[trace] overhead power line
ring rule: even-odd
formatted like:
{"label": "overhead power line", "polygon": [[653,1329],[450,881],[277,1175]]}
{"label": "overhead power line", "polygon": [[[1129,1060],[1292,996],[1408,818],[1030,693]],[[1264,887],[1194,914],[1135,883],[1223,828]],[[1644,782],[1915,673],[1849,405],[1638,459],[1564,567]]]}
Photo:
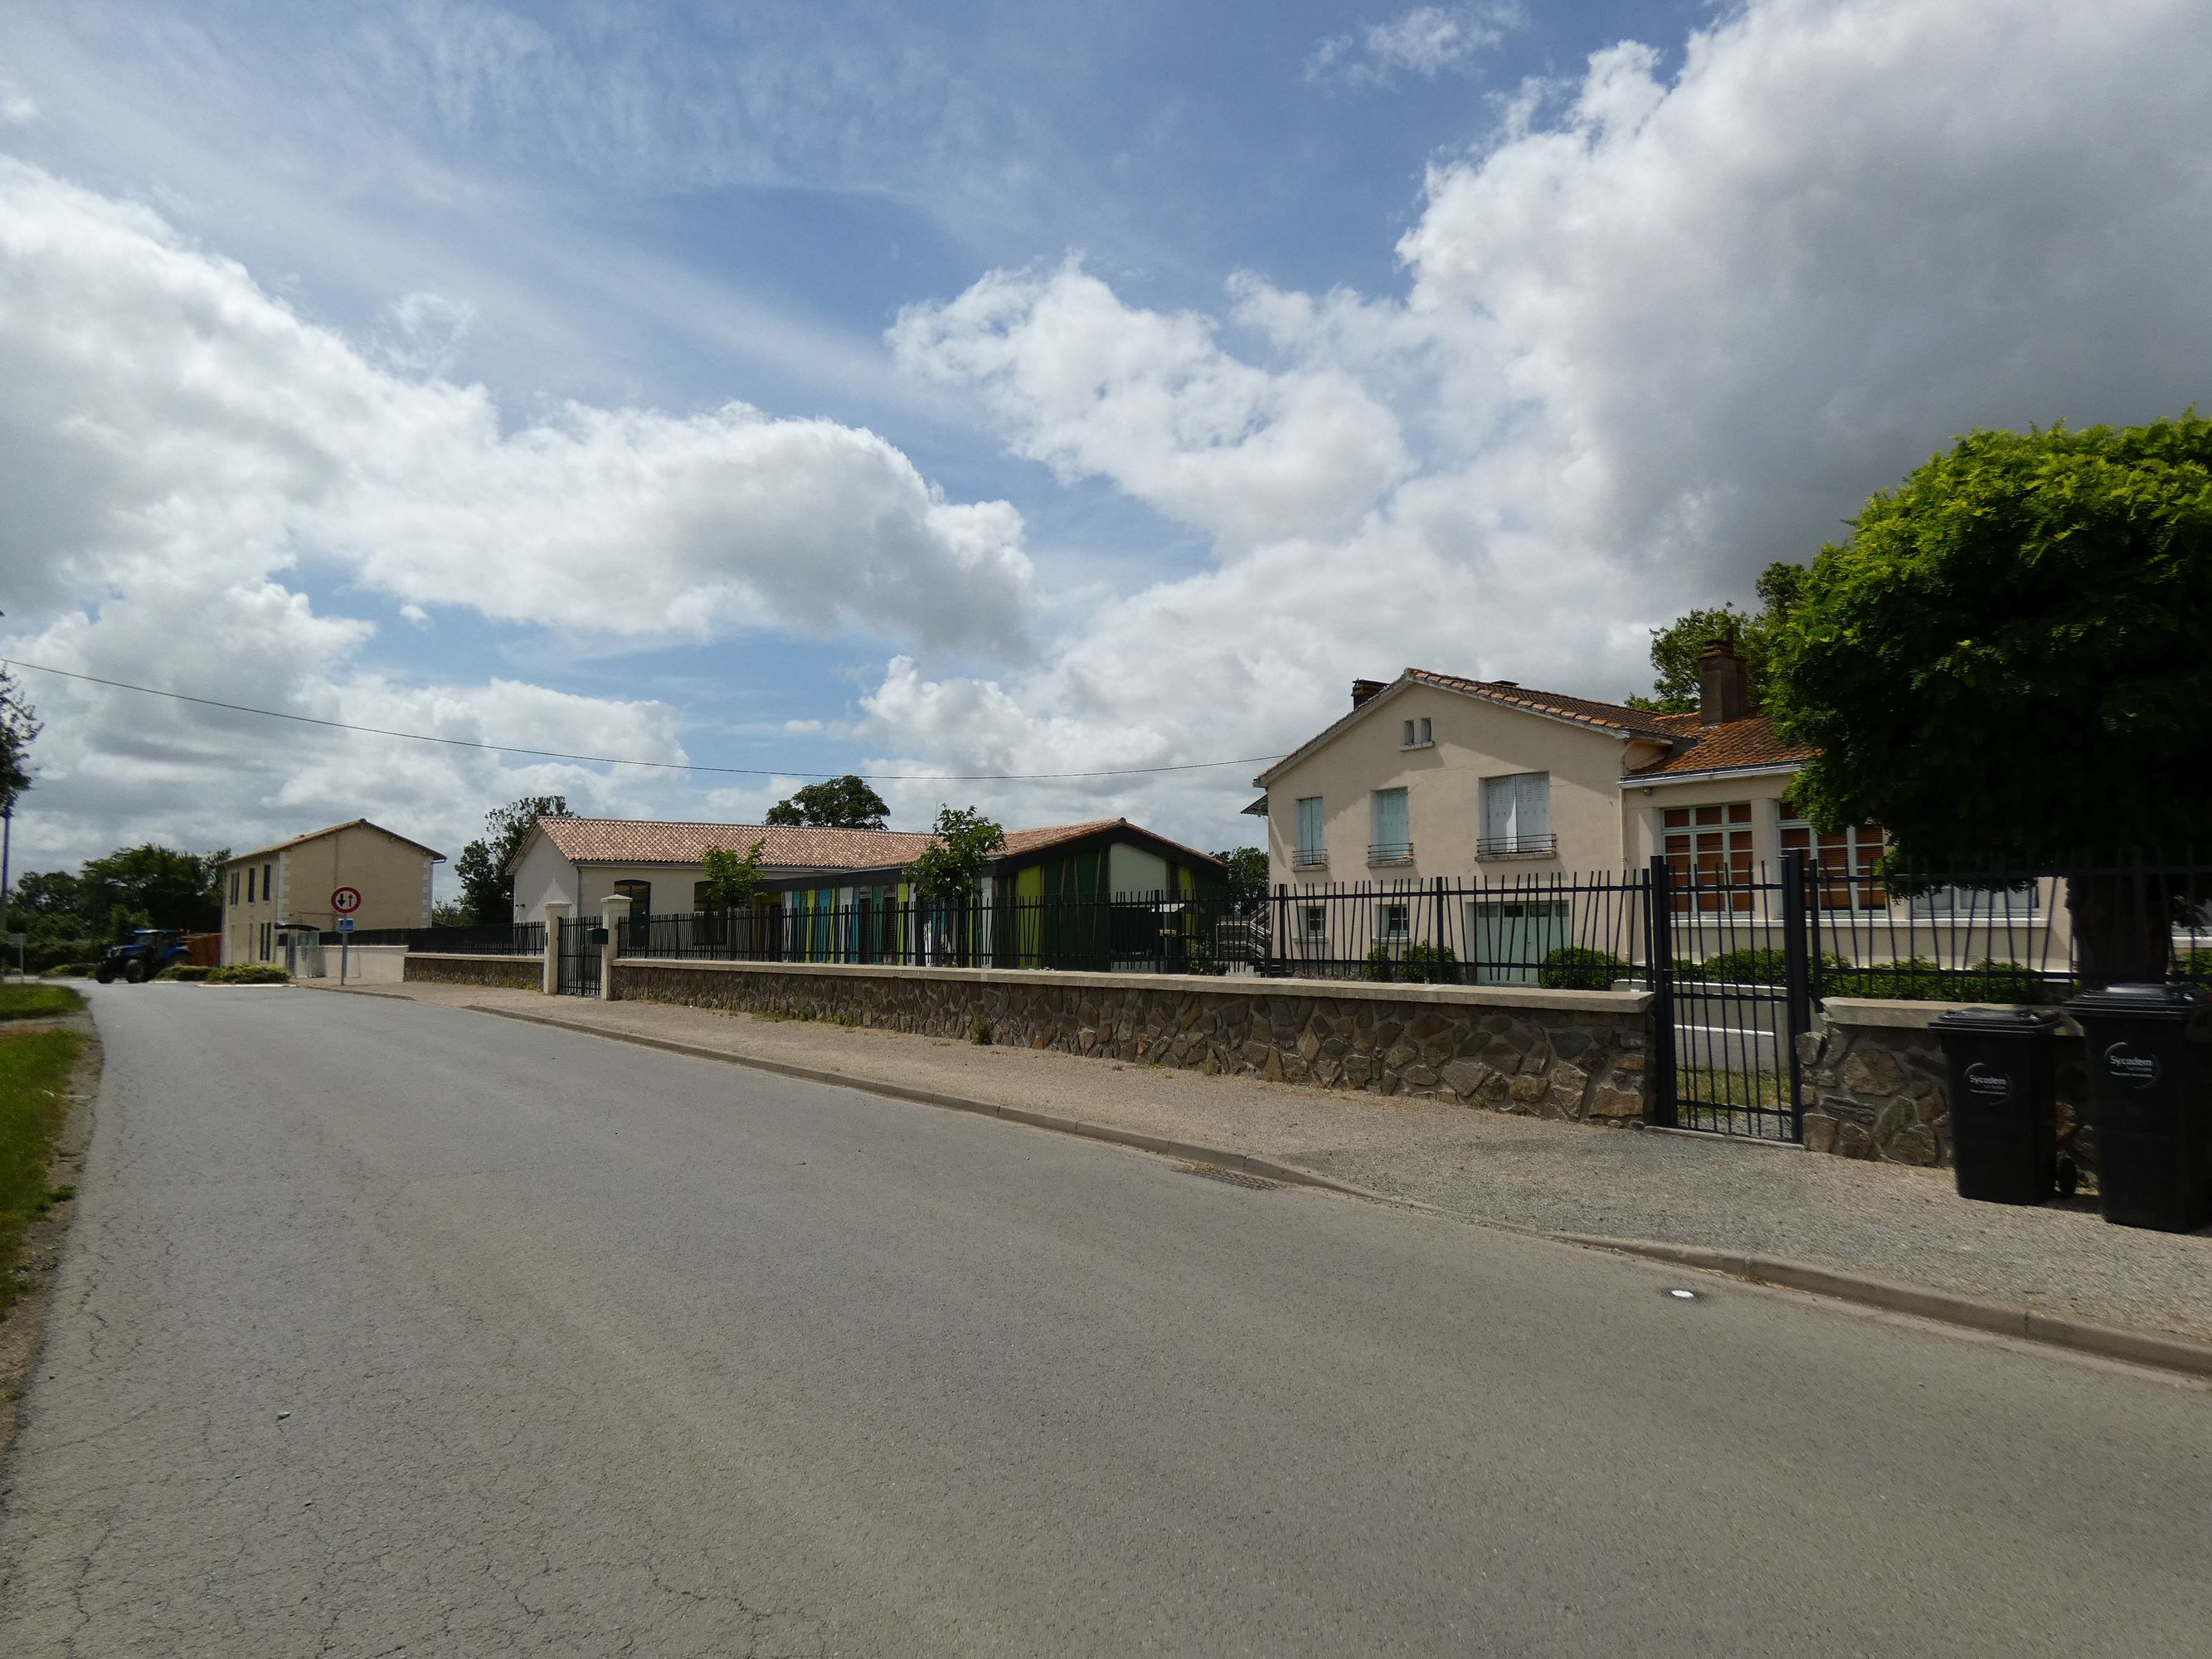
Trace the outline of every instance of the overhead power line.
{"label": "overhead power line", "polygon": [[[671,771],[744,776],[822,779],[849,775],[784,768],[769,769],[719,766],[578,754],[378,727],[260,708],[136,684],[16,659],[0,659],[0,664],[74,680],[195,705],[342,731],[502,754]],[[1271,755],[1206,762],[1032,774],[890,774],[869,775],[865,781],[873,783],[910,781],[1042,781],[1165,774],[1273,763],[1280,757]]]}

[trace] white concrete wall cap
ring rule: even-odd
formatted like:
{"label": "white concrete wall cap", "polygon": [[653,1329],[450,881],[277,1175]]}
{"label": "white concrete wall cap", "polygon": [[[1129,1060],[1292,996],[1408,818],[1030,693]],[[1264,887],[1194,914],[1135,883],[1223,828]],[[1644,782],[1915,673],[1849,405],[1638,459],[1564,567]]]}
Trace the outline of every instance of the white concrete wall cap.
{"label": "white concrete wall cap", "polygon": [[613,963],[620,969],[660,969],[785,976],[822,975],[888,979],[924,977],[1012,987],[1202,992],[1231,996],[1328,998],[1488,1008],[1640,1014],[1653,1000],[1650,991],[1586,991],[1522,986],[1449,986],[1328,980],[1151,974],[1102,974],[1040,969],[921,968],[873,964],[786,963],[623,957]]}

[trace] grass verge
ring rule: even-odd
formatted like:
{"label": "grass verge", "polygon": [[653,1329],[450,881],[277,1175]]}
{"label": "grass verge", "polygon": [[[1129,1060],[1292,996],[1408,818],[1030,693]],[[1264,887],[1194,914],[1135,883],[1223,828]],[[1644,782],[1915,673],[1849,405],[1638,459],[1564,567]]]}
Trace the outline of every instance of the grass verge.
{"label": "grass verge", "polygon": [[76,1031],[40,1031],[0,1035],[0,1316],[4,1316],[20,1288],[15,1267],[24,1232],[34,1218],[74,1192],[49,1185],[48,1172],[54,1138],[69,1111],[68,1082],[88,1039]]}
{"label": "grass verge", "polygon": [[82,1010],[85,1005],[82,994],[68,987],[40,984],[13,983],[0,985],[0,1020],[39,1018],[59,1017]]}

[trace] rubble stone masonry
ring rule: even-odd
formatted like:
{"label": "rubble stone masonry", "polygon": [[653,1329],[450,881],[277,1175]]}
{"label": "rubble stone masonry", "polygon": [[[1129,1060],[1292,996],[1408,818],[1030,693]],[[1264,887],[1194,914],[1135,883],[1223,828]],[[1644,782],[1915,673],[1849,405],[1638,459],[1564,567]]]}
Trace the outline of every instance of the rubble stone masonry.
{"label": "rubble stone masonry", "polygon": [[771,1015],[828,1018],[881,1028],[1326,1088],[1449,1101],[1532,1116],[1601,1123],[1634,1121],[1646,1114],[1648,993],[1164,975],[746,963],[682,963],[624,958],[615,965],[617,1000],[659,1001]]}

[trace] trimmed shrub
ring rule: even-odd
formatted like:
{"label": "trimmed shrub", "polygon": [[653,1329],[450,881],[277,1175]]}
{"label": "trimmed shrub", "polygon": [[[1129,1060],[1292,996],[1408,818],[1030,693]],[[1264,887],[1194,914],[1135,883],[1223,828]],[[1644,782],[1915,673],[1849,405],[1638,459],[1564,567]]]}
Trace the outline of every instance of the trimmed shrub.
{"label": "trimmed shrub", "polygon": [[1550,951],[1539,967],[1538,984],[1544,988],[1597,990],[1610,989],[1613,981],[1632,973],[1631,964],[1607,952],[1589,947],[1566,946]]}
{"label": "trimmed shrub", "polygon": [[70,962],[46,968],[40,977],[51,978],[88,978],[94,974],[96,963],[89,962]]}
{"label": "trimmed shrub", "polygon": [[288,970],[270,963],[243,963],[206,970],[204,982],[215,985],[260,985],[289,983],[291,976]]}
{"label": "trimmed shrub", "polygon": [[163,981],[198,981],[206,980],[217,970],[205,965],[179,963],[164,969],[156,977]]}
{"label": "trimmed shrub", "polygon": [[1361,975],[1366,980],[1386,982],[1458,983],[1462,977],[1455,952],[1449,947],[1419,942],[1398,947],[1379,943],[1370,948],[1364,959]]}

